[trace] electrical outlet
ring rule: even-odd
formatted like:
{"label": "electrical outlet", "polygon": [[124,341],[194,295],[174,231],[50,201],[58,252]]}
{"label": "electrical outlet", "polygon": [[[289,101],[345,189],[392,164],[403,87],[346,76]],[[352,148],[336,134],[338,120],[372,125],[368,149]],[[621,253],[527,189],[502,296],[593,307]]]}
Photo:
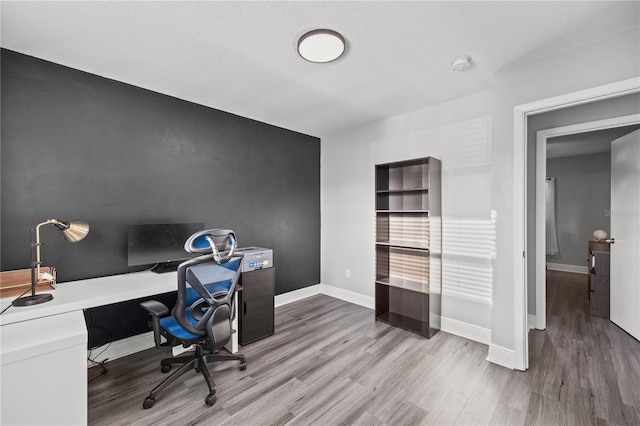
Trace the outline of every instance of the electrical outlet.
{"label": "electrical outlet", "polygon": [[346,269],[345,274],[346,278],[351,278],[351,273],[350,269]]}

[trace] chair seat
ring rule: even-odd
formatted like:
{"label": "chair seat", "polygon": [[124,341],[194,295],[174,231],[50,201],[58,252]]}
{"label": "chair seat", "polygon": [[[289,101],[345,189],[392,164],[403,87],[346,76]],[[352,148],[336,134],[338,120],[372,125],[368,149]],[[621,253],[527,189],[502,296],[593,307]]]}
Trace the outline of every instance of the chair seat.
{"label": "chair seat", "polygon": [[[180,340],[188,340],[197,339],[202,336],[195,335],[187,331],[178,324],[174,317],[170,316],[169,317],[161,318],[160,321],[160,325],[166,332],[170,334],[174,337]],[[193,324],[196,323],[195,319],[188,312],[186,315],[188,320]],[[203,335],[206,334],[203,330]]]}

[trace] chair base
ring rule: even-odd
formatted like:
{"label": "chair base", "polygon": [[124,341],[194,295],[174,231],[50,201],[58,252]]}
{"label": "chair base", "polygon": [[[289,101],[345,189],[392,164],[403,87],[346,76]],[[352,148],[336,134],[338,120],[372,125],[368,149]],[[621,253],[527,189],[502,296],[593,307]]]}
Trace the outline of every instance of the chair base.
{"label": "chair base", "polygon": [[221,361],[241,361],[240,370],[245,370],[247,365],[245,355],[239,354],[205,353],[202,345],[195,345],[195,351],[193,355],[168,358],[161,360],[161,371],[166,374],[171,368],[171,364],[182,364],[178,369],[153,389],[145,399],[143,403],[143,408],[147,409],[153,406],[157,395],[177,379],[186,373],[194,369],[202,374],[209,389],[209,393],[205,399],[205,403],[210,406],[214,405],[216,399],[216,386],[206,365],[208,362]]}

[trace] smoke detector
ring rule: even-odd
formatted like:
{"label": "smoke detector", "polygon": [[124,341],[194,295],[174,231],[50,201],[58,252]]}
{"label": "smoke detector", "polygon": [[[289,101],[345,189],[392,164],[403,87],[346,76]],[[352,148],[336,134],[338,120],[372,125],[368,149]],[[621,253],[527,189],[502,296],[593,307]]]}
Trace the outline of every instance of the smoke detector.
{"label": "smoke detector", "polygon": [[454,71],[462,71],[466,70],[470,68],[472,64],[472,58],[468,55],[462,55],[456,57],[452,59],[451,64],[451,69]]}

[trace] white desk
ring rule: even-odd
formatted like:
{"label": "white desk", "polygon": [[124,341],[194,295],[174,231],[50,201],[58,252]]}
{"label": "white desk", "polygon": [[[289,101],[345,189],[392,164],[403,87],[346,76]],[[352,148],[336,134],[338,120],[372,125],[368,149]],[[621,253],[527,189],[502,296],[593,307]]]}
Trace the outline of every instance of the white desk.
{"label": "white desk", "polygon": [[[25,307],[12,307],[0,316],[0,425],[26,424],[71,425],[87,423],[87,345],[88,337],[83,310],[91,308],[176,291],[177,285],[177,272],[159,274],[148,272],[139,272],[57,284],[52,301],[38,305]],[[238,349],[237,333],[233,333],[229,350],[235,353]],[[0,310],[8,306],[13,298],[0,299]],[[237,316],[232,327],[237,330]]]}

